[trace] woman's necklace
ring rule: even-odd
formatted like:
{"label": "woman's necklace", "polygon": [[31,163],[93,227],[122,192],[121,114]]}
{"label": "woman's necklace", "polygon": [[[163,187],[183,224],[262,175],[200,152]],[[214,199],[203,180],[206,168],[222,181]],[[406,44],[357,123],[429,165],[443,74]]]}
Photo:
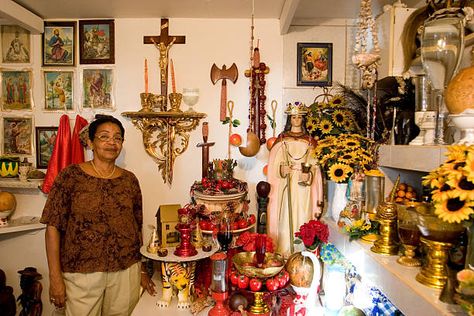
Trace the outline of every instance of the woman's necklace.
{"label": "woman's necklace", "polygon": [[115,163],[112,171],[108,176],[102,174],[96,167],[92,159],[90,162],[93,168],[97,175],[99,175],[101,178],[108,179],[114,175],[116,168]]}

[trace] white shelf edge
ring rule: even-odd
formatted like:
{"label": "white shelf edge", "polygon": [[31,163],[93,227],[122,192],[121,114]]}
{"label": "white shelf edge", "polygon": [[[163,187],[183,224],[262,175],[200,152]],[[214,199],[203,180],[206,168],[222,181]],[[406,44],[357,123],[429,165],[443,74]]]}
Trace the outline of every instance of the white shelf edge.
{"label": "white shelf edge", "polygon": [[399,256],[386,256],[374,253],[369,248],[373,245],[358,240],[350,242],[347,235],[340,232],[335,222],[327,218],[327,222],[330,230],[329,240],[356,268],[358,273],[380,289],[399,310],[406,315],[466,315],[458,305],[451,305],[440,302],[438,298],[440,290],[433,289],[423,285],[416,281],[415,276],[419,272],[419,268],[411,268],[400,265],[396,261]]}
{"label": "white shelf edge", "polygon": [[381,145],[379,149],[379,157],[380,167],[400,169],[422,172],[429,172],[439,166],[445,159],[445,153],[447,150],[447,146],[425,146],[403,145]]}
{"label": "white shelf edge", "polygon": [[21,180],[14,178],[10,178],[12,179],[0,179],[0,188],[19,188],[34,189],[38,189],[38,187],[42,185],[43,181],[44,180],[27,180],[26,182],[20,181]]}
{"label": "white shelf edge", "polygon": [[28,216],[25,216],[10,220],[7,226],[0,226],[0,235],[5,234],[11,233],[28,231],[42,229],[46,227],[46,225],[39,222],[39,217]]}

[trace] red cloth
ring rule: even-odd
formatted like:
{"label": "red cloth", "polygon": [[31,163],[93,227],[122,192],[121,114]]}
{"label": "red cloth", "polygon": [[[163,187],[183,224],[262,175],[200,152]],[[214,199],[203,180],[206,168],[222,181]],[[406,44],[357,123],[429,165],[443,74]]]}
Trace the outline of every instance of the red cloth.
{"label": "red cloth", "polygon": [[71,163],[71,134],[69,121],[69,117],[65,114],[61,116],[57,135],[52,154],[48,164],[48,167],[42,188],[41,187],[42,192],[47,194],[50,191],[54,181],[59,172]]}
{"label": "red cloth", "polygon": [[84,149],[80,141],[80,132],[84,127],[88,125],[88,121],[79,115],[76,116],[75,124],[71,140],[71,163],[74,164],[78,164],[84,162]]}

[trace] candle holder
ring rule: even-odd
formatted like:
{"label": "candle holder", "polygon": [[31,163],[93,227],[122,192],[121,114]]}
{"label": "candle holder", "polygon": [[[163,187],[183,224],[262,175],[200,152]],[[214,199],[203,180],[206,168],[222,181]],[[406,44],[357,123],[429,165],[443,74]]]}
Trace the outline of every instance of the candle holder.
{"label": "candle holder", "polygon": [[170,111],[175,112],[181,112],[180,107],[182,99],[182,94],[180,93],[170,93],[169,96],[171,107]]}
{"label": "candle holder", "polygon": [[193,228],[190,227],[186,225],[178,224],[176,228],[180,234],[181,239],[181,243],[177,246],[175,251],[174,254],[181,257],[188,257],[193,256],[197,254],[197,250],[191,242],[191,240]]}
{"label": "candle holder", "polygon": [[218,252],[210,257],[212,264],[212,278],[211,285],[212,297],[216,302],[215,306],[209,311],[208,316],[229,316],[231,313],[230,309],[224,304],[225,300],[228,298],[227,277],[227,255],[222,252]]}
{"label": "candle holder", "polygon": [[265,302],[263,298],[264,294],[263,292],[254,292],[254,301],[249,310],[249,316],[258,315],[268,315],[270,314],[270,310],[269,306]]}

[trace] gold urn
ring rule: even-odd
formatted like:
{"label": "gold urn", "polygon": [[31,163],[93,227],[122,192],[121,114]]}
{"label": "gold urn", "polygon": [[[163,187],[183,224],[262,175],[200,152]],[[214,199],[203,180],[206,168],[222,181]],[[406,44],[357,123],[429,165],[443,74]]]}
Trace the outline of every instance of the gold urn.
{"label": "gold urn", "polygon": [[376,219],[379,223],[379,237],[371,248],[373,252],[384,255],[394,255],[398,254],[399,248],[399,244],[397,220],[397,205],[394,201],[395,192],[400,180],[400,175],[396,181],[390,195],[389,201],[388,201],[378,205]]}

